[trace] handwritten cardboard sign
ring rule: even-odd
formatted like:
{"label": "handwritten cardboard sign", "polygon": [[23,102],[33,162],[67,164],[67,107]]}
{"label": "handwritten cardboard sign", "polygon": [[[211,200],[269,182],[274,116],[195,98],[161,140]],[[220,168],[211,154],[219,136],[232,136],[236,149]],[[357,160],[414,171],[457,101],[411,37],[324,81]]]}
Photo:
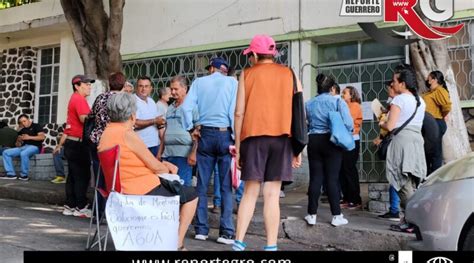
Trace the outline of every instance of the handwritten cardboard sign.
{"label": "handwritten cardboard sign", "polygon": [[106,216],[108,225],[116,250],[137,251],[142,251],[147,250],[151,251],[158,250],[177,250],[178,242],[179,212],[179,196],[169,197],[156,196],[124,195],[116,192],[112,192],[107,200],[106,209]]}

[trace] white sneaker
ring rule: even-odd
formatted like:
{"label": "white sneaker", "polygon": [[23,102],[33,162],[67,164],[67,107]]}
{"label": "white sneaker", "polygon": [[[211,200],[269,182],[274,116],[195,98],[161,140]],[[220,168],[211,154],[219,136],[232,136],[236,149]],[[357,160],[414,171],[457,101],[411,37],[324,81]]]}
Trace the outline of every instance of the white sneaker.
{"label": "white sneaker", "polygon": [[195,237],[196,240],[206,241],[208,237],[208,235],[196,234]]}
{"label": "white sneaker", "polygon": [[309,215],[308,213],[308,215],[304,217],[304,218],[308,225],[314,226],[316,224],[317,216],[318,215]]}
{"label": "white sneaker", "polygon": [[217,243],[219,243],[229,245],[234,244],[234,238],[232,237],[227,236],[223,235],[222,235],[217,239]]}
{"label": "white sneaker", "polygon": [[333,216],[332,222],[331,223],[332,225],[338,227],[336,226],[340,226],[343,225],[348,224],[348,220],[343,217],[343,214],[341,214],[339,215]]}
{"label": "white sneaker", "polygon": [[285,192],[284,191],[280,191],[279,197],[281,198],[285,198],[286,196]]}
{"label": "white sneaker", "polygon": [[76,209],[73,214],[73,216],[77,217],[86,218],[91,218],[92,214],[92,213],[91,209],[87,208],[90,206],[88,205],[85,206],[85,207],[79,210]]}
{"label": "white sneaker", "polygon": [[70,208],[69,206],[65,205],[64,204],[64,209],[62,213],[62,214],[66,216],[70,216],[73,215],[76,210],[76,208]]}

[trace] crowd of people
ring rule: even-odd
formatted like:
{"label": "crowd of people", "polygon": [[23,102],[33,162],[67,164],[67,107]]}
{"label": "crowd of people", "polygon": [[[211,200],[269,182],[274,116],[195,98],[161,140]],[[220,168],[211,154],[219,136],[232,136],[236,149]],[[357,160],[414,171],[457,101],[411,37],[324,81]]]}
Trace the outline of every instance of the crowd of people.
{"label": "crowd of people", "polygon": [[[134,88],[121,72],[111,74],[108,79],[109,91],[99,95],[91,109],[86,100],[94,80],[82,75],[73,76],[71,84],[74,92],[69,101],[65,129],[54,152],[57,157],[59,170],[63,153],[68,162],[68,175],[66,180],[64,171],[58,171],[55,183],[65,183],[66,197],[63,214],[91,218],[92,212],[86,195],[91,177],[90,163],[96,177],[100,168],[98,153],[116,145],[120,146],[120,174],[123,194],[180,196],[179,250],[184,250],[184,237],[194,216],[195,240],[209,239],[208,206],[207,193],[213,174],[215,194],[218,200],[213,211],[221,214],[217,243],[232,244],[234,250],[242,251],[246,249],[245,236],[254,212],[257,199],[262,189],[264,203],[263,210],[267,243],[263,250],[273,251],[278,249],[277,240],[280,215],[279,199],[284,185],[293,180],[292,169],[301,166],[301,154],[293,154],[291,138],[293,86],[296,82],[296,92],[302,92],[302,85],[290,68],[274,62],[277,51],[275,41],[267,35],[256,35],[244,53],[252,66],[243,70],[237,81],[228,62],[222,57],[212,58],[207,68],[209,75],[195,79],[189,88],[186,78],[178,75],[172,78],[169,87],[158,89],[159,99],[156,103],[151,97],[154,82],[147,76],[138,77]],[[419,182],[442,165],[442,138],[446,130],[446,118],[452,108],[443,75],[440,71],[432,71],[425,81],[429,92],[419,95],[415,71],[408,65],[400,65],[394,71],[392,80],[386,83],[390,100],[386,111],[380,119],[381,136],[373,141],[380,145],[382,138],[398,130],[387,149],[386,174],[390,186],[390,210],[382,218],[399,219],[406,202],[416,189]],[[361,95],[353,86],[344,87],[341,95],[339,86],[331,76],[320,74],[316,77],[317,95],[306,102],[305,107],[309,138],[307,149],[309,169],[308,204],[305,220],[308,225],[316,225],[321,192],[325,191],[328,196],[332,217],[331,224],[336,227],[350,223],[342,213],[342,209],[360,209],[362,205],[357,165],[360,149],[360,132],[362,124]],[[17,179],[12,164],[12,157],[21,156],[21,171],[18,179],[28,180],[28,161],[31,156],[40,152],[44,133],[39,125],[32,122],[26,114],[17,118],[22,128],[18,133],[4,126],[0,129],[1,147],[6,174],[1,177],[7,179]],[[339,111],[345,128],[355,142],[355,148],[347,151],[333,143],[329,112]],[[236,192],[237,210],[237,225],[233,221],[234,200],[230,172],[232,158],[229,148],[235,146],[235,158],[243,182]],[[178,174],[183,185],[178,190],[166,179],[157,176],[164,173]],[[84,123],[90,114],[96,118],[94,128],[88,138],[83,138]],[[412,232],[411,227],[401,218],[400,223],[391,227],[394,231]],[[197,179],[193,187],[193,176],[197,171]],[[99,184],[105,184],[101,178]]]}

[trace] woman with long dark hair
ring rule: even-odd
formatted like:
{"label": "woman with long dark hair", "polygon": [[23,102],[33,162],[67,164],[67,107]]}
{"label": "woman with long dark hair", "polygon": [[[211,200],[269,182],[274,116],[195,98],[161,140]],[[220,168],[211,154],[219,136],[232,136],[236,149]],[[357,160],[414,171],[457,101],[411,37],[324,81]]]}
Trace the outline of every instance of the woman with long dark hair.
{"label": "woman with long dark hair", "polygon": [[353,121],[346,103],[340,97],[336,97],[330,94],[330,90],[334,86],[335,82],[331,77],[319,74],[316,79],[319,95],[306,102],[306,109],[309,132],[309,141],[307,149],[308,154],[310,178],[308,193],[308,215],[304,218],[309,225],[315,225],[316,223],[319,201],[323,179],[327,182],[327,190],[332,216],[331,224],[334,226],[346,225],[349,221],[343,217],[339,203],[340,197],[339,173],[341,168],[343,152],[343,149],[337,146],[330,141],[331,133],[330,127],[329,112],[338,110],[341,114],[343,120],[348,132],[353,130]]}
{"label": "woman with long dark hair", "polygon": [[426,80],[426,85],[430,90],[422,95],[423,98],[426,103],[426,112],[430,113],[435,119],[439,128],[439,136],[437,142],[437,146],[432,157],[427,158],[428,171],[428,175],[443,165],[442,146],[442,139],[447,129],[447,125],[446,122],[447,116],[451,110],[451,102],[443,74],[439,71],[432,71],[428,76]]}
{"label": "woman with long dark hair", "polygon": [[[400,198],[400,204],[402,211],[405,209],[407,201],[414,193],[417,183],[426,177],[426,167],[424,150],[423,146],[424,142],[421,132],[425,111],[425,102],[418,96],[416,74],[410,66],[404,65],[397,68],[393,76],[392,82],[392,86],[397,96],[392,100],[388,120],[379,122],[380,127],[391,132],[402,127],[407,121],[407,125],[394,136],[388,148],[386,162],[386,174],[388,182],[393,186],[398,193]],[[395,231],[410,232],[414,230],[402,219],[400,225],[392,225],[391,229]]]}

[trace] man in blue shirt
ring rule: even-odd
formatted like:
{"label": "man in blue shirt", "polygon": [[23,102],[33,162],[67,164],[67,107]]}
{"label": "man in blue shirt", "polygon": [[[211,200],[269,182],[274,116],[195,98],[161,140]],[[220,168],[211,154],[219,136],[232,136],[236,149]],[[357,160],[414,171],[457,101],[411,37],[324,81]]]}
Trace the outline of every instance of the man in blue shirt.
{"label": "man in blue shirt", "polygon": [[[222,203],[219,236],[217,242],[225,244],[233,244],[235,230],[232,219],[232,190],[230,172],[231,157],[228,146],[233,145],[233,137],[234,115],[238,82],[232,77],[227,76],[229,65],[223,58],[217,57],[210,60],[210,75],[196,79],[192,84],[189,92],[182,106],[183,116],[183,125],[186,130],[192,133],[193,137],[198,138],[197,161],[198,174],[197,189],[199,198],[195,228],[195,239],[206,240],[209,232],[207,202],[207,190],[214,166],[218,165]],[[197,105],[200,126],[195,129],[193,125],[193,110]]]}

